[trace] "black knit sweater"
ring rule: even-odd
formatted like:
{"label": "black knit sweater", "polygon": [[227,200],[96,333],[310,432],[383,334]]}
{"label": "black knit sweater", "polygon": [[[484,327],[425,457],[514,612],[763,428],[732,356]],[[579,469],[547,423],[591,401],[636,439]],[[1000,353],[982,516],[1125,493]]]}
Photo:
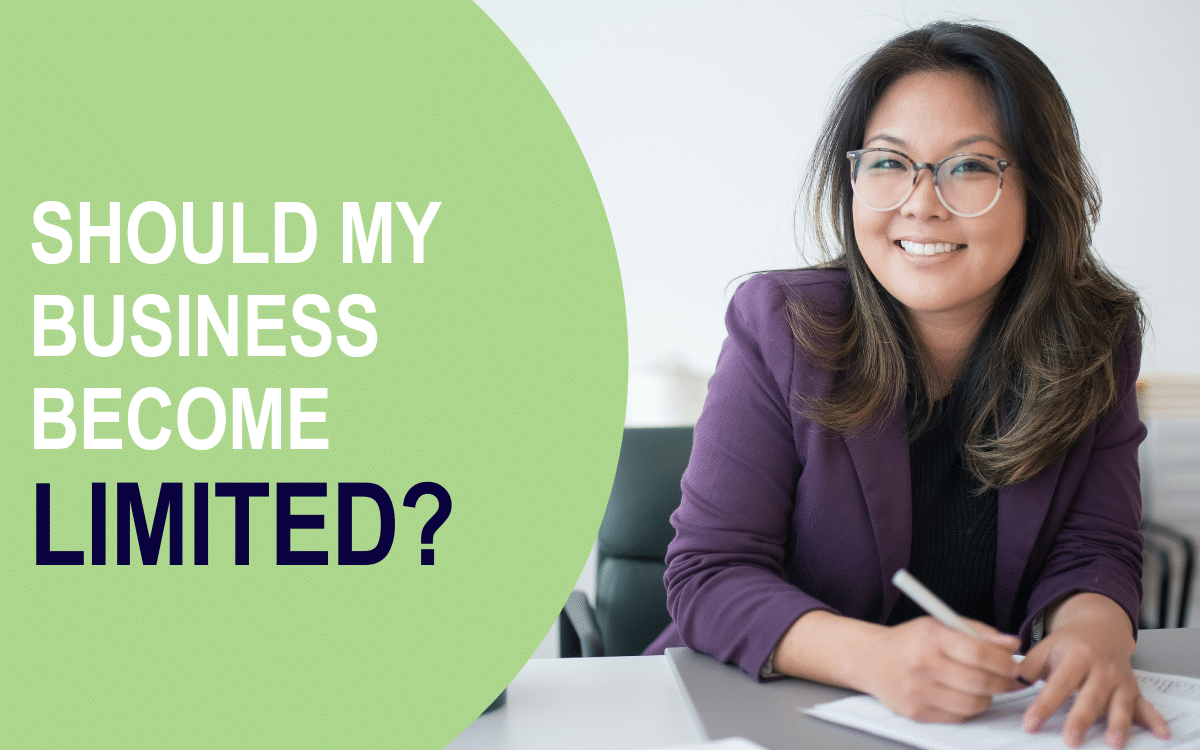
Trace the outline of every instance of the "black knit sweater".
{"label": "black knit sweater", "polygon": [[[995,625],[993,601],[997,539],[998,493],[993,489],[979,495],[980,482],[962,465],[960,450],[947,419],[939,419],[909,445],[912,492],[912,542],[908,570],[961,615]],[[903,593],[886,621],[890,625],[899,624],[925,613]]]}

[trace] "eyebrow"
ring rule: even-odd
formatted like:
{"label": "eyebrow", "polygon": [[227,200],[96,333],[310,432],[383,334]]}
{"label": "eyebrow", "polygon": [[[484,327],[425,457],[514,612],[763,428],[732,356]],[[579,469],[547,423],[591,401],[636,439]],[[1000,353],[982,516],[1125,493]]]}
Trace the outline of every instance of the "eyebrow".
{"label": "eyebrow", "polygon": [[[955,151],[972,143],[983,141],[994,145],[1001,149],[1006,149],[1003,145],[989,136],[981,134],[976,134],[958,140],[951,144],[951,151]],[[873,136],[865,141],[864,145],[873,141],[881,140],[894,145],[906,148],[910,146],[907,142],[900,138],[886,133],[882,133]]]}

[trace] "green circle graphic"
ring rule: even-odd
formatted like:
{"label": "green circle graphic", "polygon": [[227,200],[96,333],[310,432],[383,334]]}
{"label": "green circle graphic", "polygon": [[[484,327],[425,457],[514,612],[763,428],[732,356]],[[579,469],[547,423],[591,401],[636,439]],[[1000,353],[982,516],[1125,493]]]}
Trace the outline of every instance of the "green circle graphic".
{"label": "green circle graphic", "polygon": [[[371,6],[8,7],[2,26],[4,296],[4,441],[6,474],[0,523],[0,682],[5,744],[11,747],[442,747],[510,681],[548,630],[586,558],[611,485],[624,415],[627,357],[623,296],[612,238],[593,179],[563,116],[523,57],[477,6],[443,0]],[[420,483],[439,484],[453,503],[428,544],[421,538],[441,505],[428,484],[403,500]],[[211,264],[188,257],[214,249],[218,201],[221,252]],[[387,554],[372,564],[346,564],[374,549]],[[88,263],[83,263],[84,203],[89,213]],[[374,255],[362,257],[375,221]],[[161,448],[138,446],[158,434]]]}

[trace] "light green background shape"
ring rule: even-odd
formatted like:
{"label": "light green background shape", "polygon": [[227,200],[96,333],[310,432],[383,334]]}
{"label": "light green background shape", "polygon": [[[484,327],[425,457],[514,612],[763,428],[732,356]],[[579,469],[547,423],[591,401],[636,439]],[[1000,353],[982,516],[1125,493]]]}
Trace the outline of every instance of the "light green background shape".
{"label": "light green background shape", "polygon": [[[560,111],[520,54],[482,12],[470,3],[438,1],[366,6],[6,7],[0,20],[3,286],[3,485],[0,507],[0,743],[8,747],[442,747],[506,685],[544,636],[582,567],[611,486],[624,411],[627,358],[623,297],[611,234],[589,169]],[[305,424],[304,436],[329,439],[327,451],[301,450],[277,450],[232,449],[232,421],[216,448],[198,452],[181,444],[173,407],[195,386],[212,387],[232,413],[232,388],[248,387],[257,403],[267,387],[328,387],[324,424]],[[116,565],[116,482],[138,482],[151,508],[160,482],[184,482],[183,566],[149,565]],[[195,202],[197,246],[210,247],[212,202],[224,201],[224,251],[218,262],[200,266],[185,259],[180,238],[166,263],[142,265],[129,252],[124,223],[143,200],[166,203],[182,233],[182,203]],[[388,491],[396,511],[396,537],[390,554],[376,566],[337,566],[336,484],[373,481]],[[291,302],[307,292],[329,300],[331,332],[363,338],[339,325],[335,306],[348,293],[373,299],[379,346],[368,357],[299,357],[287,343],[294,333],[316,340],[292,321]],[[419,217],[430,200],[442,203],[426,237],[424,264],[411,263],[411,238],[398,210],[392,207],[393,262],[342,264],[342,201],[359,201],[368,220],[376,201],[407,201]],[[232,264],[232,203],[244,203],[246,251],[272,251],[274,201],[303,201],[317,217],[318,239],[312,259],[297,265]],[[211,496],[210,565],[194,566],[192,483],[269,481],[273,496],[251,502],[249,566],[233,565],[233,501]],[[38,481],[52,485],[52,547],[90,552],[89,483],[108,482],[107,566],[35,566],[35,495]],[[129,308],[147,292],[172,301],[166,320],[175,335],[178,295],[191,296],[191,356],[140,357],[128,339],[140,333]],[[295,501],[293,513],[324,514],[324,528],[292,531],[293,549],[330,551],[328,567],[275,565],[275,482],[327,482],[328,496]],[[69,388],[75,399],[76,441],[68,450],[33,450],[33,393],[35,387]],[[33,357],[33,296],[60,293],[74,301],[77,345],[68,357]],[[209,356],[197,357],[196,299],[239,297],[239,356],[226,356],[211,336]],[[33,224],[34,207],[49,199],[67,204],[75,247],[68,262],[48,266],[35,260],[30,243],[44,240]],[[263,343],[289,346],[285,357],[247,357],[246,305],[248,294],[284,294],[283,330],[264,332]],[[120,423],[98,425],[97,437],[124,438],[122,450],[83,450],[83,388],[121,388]],[[453,497],[453,513],[435,536],[436,565],[420,566],[420,531],[436,507],[432,497],[403,508],[404,491],[421,480],[441,483]],[[93,240],[92,263],[79,263],[78,222],[80,201],[91,202],[95,224],[107,223],[108,201],[121,202],[121,262],[109,264],[107,239]],[[167,447],[151,452],[133,446],[123,411],[134,392],[149,385],[167,391],[172,408],[143,407],[142,431],[174,430]],[[98,342],[111,341],[113,294],[125,297],[125,345],[113,358],[93,357],[83,346],[83,296],[96,295]],[[373,503],[355,501],[356,547],[371,547],[379,526]],[[163,222],[151,214],[142,224],[142,245],[156,249],[164,238]],[[202,405],[193,412],[195,433],[206,435],[213,414]],[[299,219],[288,224],[290,250],[299,248]]]}

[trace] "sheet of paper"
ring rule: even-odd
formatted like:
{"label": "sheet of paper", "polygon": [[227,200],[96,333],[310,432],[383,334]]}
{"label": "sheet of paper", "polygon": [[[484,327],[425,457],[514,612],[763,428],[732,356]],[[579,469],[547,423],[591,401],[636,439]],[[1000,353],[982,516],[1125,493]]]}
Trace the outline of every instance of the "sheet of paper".
{"label": "sheet of paper", "polygon": [[[815,706],[805,712],[817,718],[851,727],[927,750],[1005,750],[1028,749],[1062,750],[1062,726],[1070,706],[1070,701],[1048,720],[1040,733],[1026,734],[1021,725],[1023,713],[1043,686],[1040,682],[1029,688],[995,697],[988,711],[962,724],[935,724],[918,722],[898,716],[872,696],[857,696]],[[1200,679],[1134,670],[1143,694],[1162,714],[1170,724],[1173,737],[1167,741],[1159,740],[1142,728],[1134,726],[1127,746],[1128,750],[1200,750]],[[1103,739],[1104,725],[1101,721],[1089,730],[1083,748],[1108,748]]]}

